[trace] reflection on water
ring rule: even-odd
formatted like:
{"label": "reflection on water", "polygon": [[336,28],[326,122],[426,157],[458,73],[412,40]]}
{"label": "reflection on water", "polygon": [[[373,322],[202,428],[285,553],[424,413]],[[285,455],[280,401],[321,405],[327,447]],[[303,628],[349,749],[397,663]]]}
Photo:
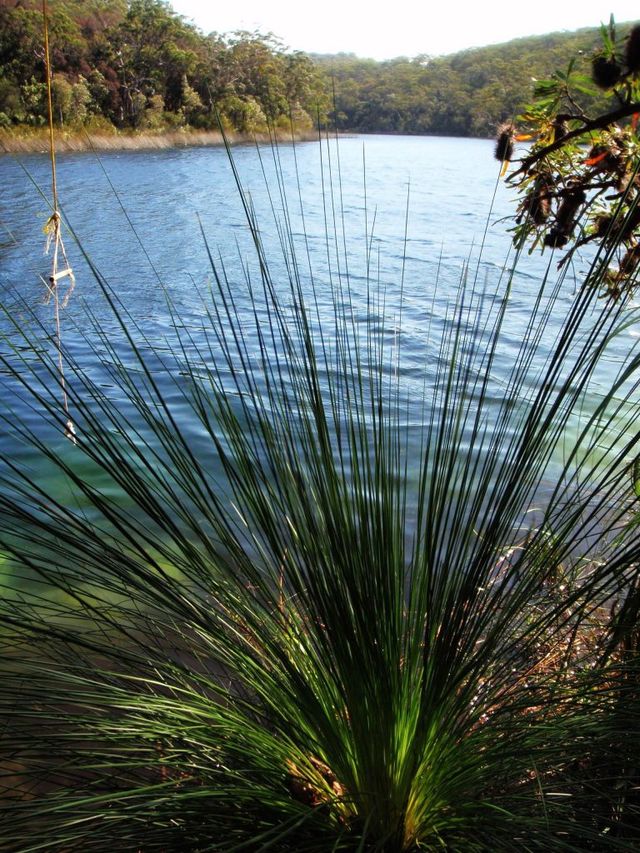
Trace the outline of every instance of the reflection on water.
{"label": "reflection on water", "polygon": [[[341,139],[338,152],[332,144],[306,143],[278,148],[278,176],[270,148],[238,147],[233,154],[268,260],[277,299],[291,306],[290,280],[297,281],[311,308],[310,319],[326,350],[319,369],[324,385],[340,371],[340,329],[336,327],[335,305],[344,307],[355,334],[384,361],[383,383],[400,387],[396,426],[407,438],[407,457],[417,462],[429,423],[437,421],[443,400],[435,384],[450,354],[441,349],[442,332],[449,327],[462,275],[472,284],[475,302],[458,320],[467,337],[456,357],[464,363],[468,351],[491,340],[491,318],[508,298],[508,312],[485,393],[489,411],[499,411],[512,366],[525,338],[540,282],[549,269],[549,257],[526,257],[512,278],[508,294],[505,270],[512,261],[507,219],[513,209],[505,185],[496,186],[498,168],[488,141],[408,137],[370,137]],[[64,317],[64,338],[70,359],[141,434],[128,436],[138,447],[151,440],[148,426],[136,422],[136,408],[122,388],[122,371],[143,389],[146,379],[89,265],[103,277],[128,318],[127,324],[149,362],[156,360],[154,375],[183,435],[206,465],[213,482],[223,481],[209,435],[192,409],[186,376],[205,381],[220,354],[220,344],[211,330],[213,316],[230,335],[230,323],[212,291],[211,253],[220,276],[227,277],[245,342],[244,357],[261,371],[270,343],[258,333],[272,322],[268,306],[262,297],[260,268],[226,153],[219,148],[166,151],[63,155],[59,159],[59,190],[65,216],[81,247],[66,242],[79,284]],[[9,313],[0,320],[4,342],[31,365],[35,361],[18,330],[43,324],[36,334],[52,342],[50,309],[43,306],[41,276],[47,272],[42,227],[50,212],[37,187],[48,188],[48,159],[31,156],[20,159],[0,157],[0,178],[4,191],[0,200],[0,293]],[[42,411],[23,402],[11,377],[2,374],[4,412],[44,437],[53,458],[63,457],[101,488],[107,499],[123,500],[118,488],[87,458],[72,460],[73,450],[42,421]],[[33,467],[34,480],[61,503],[85,511],[83,500],[50,460],[49,464],[6,428],[0,438],[0,449],[20,464]],[[631,327],[622,334],[594,375],[591,397],[583,402],[553,463],[560,467],[582,427],[623,364],[636,332]],[[540,365],[546,360],[588,261],[577,259],[561,290],[535,356]],[[240,398],[232,366],[219,362],[217,380]],[[636,411],[624,405],[611,415],[610,430],[623,430]],[[526,407],[535,394],[538,369],[533,369],[519,405]],[[105,415],[103,429],[115,437],[121,427]],[[51,374],[42,376],[43,387],[51,387]],[[512,434],[504,430],[505,448]]]}

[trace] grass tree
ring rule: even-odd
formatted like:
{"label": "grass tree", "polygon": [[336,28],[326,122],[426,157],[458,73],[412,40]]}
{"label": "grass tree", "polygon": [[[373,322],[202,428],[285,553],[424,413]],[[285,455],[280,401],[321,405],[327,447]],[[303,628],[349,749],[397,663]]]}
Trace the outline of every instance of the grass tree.
{"label": "grass tree", "polygon": [[[153,341],[127,312],[100,271],[93,270],[119,334],[87,315],[83,333],[118,392],[108,395],[90,369],[66,352],[66,388],[76,428],[76,444],[64,438],[57,362],[41,344],[46,331],[7,310],[6,322],[14,324],[0,355],[5,380],[20,404],[3,407],[4,430],[67,483],[65,495],[48,486],[12,451],[1,458],[0,535],[5,561],[2,638],[0,850],[11,851],[408,851],[631,850],[638,839],[638,665],[630,624],[615,620],[619,601],[638,579],[639,544],[633,462],[638,442],[637,397],[639,353],[632,349],[610,388],[588,409],[582,408],[600,359],[629,319],[628,296],[612,302],[599,299],[609,251],[601,246],[546,356],[554,309],[566,274],[544,276],[506,381],[495,378],[503,332],[510,321],[511,267],[491,286],[467,271],[444,321],[424,325],[437,357],[423,368],[424,417],[416,430],[405,418],[410,391],[394,367],[398,354],[372,318],[397,313],[368,259],[365,300],[376,309],[362,317],[352,293],[339,211],[326,227],[334,248],[329,276],[290,227],[285,194],[277,210],[281,279],[275,281],[273,248],[266,250],[249,199],[243,195],[255,256],[239,278],[210,250],[212,290],[203,300],[201,328],[186,327],[167,293],[173,330],[168,343]],[[185,430],[179,412],[187,411],[198,429]],[[332,323],[320,314],[329,293]]]}

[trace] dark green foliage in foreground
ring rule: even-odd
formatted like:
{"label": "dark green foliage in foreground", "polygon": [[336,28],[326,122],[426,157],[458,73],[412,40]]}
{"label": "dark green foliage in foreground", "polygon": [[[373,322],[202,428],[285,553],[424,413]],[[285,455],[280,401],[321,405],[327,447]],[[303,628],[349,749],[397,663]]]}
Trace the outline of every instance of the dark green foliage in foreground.
{"label": "dark green foliage in foreground", "polygon": [[[602,27],[600,49],[591,56],[587,74],[572,59],[567,68],[536,84],[535,99],[518,118],[519,127],[529,129],[533,144],[520,158],[515,158],[513,140],[519,138],[516,126],[510,122],[501,128],[496,153],[499,160],[515,160],[507,180],[519,189],[520,199],[514,235],[515,244],[561,250],[560,265],[566,264],[576,250],[585,245],[601,245],[611,266],[602,281],[606,295],[618,298],[625,290],[635,290],[635,272],[640,264],[640,145],[638,131],[640,112],[640,23],[622,36],[612,19],[608,27]],[[594,111],[594,97],[600,91],[599,109]]]}
{"label": "dark green foliage in foreground", "polygon": [[[385,315],[397,317],[399,288],[386,292],[374,273],[379,261],[367,255],[363,280],[347,276],[338,188],[324,187],[338,217],[327,224],[332,273],[328,282],[288,226],[286,194],[276,212],[289,279],[275,282],[247,201],[257,260],[240,280],[210,255],[214,285],[196,334],[177,317],[169,340],[151,341],[95,272],[122,334],[107,334],[87,316],[81,330],[109,368],[111,392],[69,357],[67,379],[78,445],[63,438],[66,416],[59,410],[56,363],[23,305],[14,335],[2,348],[4,429],[66,475],[77,501],[64,503],[8,450],[1,459],[0,540],[6,556],[2,635],[0,850],[7,851],[427,851],[632,851],[640,840],[638,613],[617,620],[614,603],[638,582],[640,531],[631,462],[637,453],[640,351],[633,348],[606,396],[588,397],[592,373],[628,317],[625,299],[611,305],[596,298],[604,264],[596,258],[546,359],[538,349],[564,281],[546,277],[506,382],[496,386],[492,370],[510,313],[510,269],[492,287],[465,276],[445,322],[425,323],[424,334],[439,355],[424,366],[424,418],[416,436],[404,418],[408,391],[395,369],[397,353],[383,334]],[[43,419],[34,432],[11,411],[13,394],[31,402]],[[547,466],[580,410],[579,428],[566,444],[562,471]],[[367,319],[358,315],[351,283],[367,289]],[[185,404],[199,426],[194,436],[179,419]],[[332,323],[320,322],[320,305],[331,295]],[[523,524],[533,501],[540,509],[536,523]]]}

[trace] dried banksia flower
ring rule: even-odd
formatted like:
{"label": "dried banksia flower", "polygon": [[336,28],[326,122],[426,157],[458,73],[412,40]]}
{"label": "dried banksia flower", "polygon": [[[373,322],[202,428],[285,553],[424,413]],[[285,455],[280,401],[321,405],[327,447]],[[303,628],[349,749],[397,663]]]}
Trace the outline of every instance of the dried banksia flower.
{"label": "dried banksia flower", "polygon": [[526,212],[535,225],[542,225],[548,219],[550,212],[550,199],[548,194],[549,190],[546,184],[533,189],[526,197],[523,206],[523,211]]}
{"label": "dried banksia flower", "polygon": [[570,231],[576,213],[579,207],[586,199],[586,195],[582,189],[575,189],[566,195],[560,205],[556,217],[556,222],[559,230],[566,232]]}
{"label": "dried banksia flower", "polygon": [[625,216],[621,225],[620,234],[622,240],[627,241],[631,239],[640,226],[640,203],[636,202],[635,206],[632,206]]}
{"label": "dried banksia flower", "polygon": [[629,71],[636,72],[640,70],[640,24],[636,24],[631,30],[627,39],[625,49],[625,63]]}
{"label": "dried banksia flower", "polygon": [[568,241],[568,237],[565,233],[554,227],[546,234],[544,241],[544,245],[553,248],[561,248],[565,246]]}
{"label": "dried banksia flower", "polygon": [[631,182],[633,175],[631,172],[626,171],[622,171],[619,175],[618,180],[616,184],[616,190],[620,193],[624,193],[628,188]]}
{"label": "dried banksia flower", "polygon": [[621,68],[615,59],[600,55],[596,55],[592,61],[592,79],[600,88],[607,89],[612,87],[619,82],[621,75]]}
{"label": "dried banksia flower", "polygon": [[554,248],[561,248],[565,246],[571,236],[574,227],[576,214],[579,207],[587,198],[584,192],[579,186],[566,192],[556,214],[556,221],[545,237],[544,245]]}
{"label": "dried banksia flower", "polygon": [[554,137],[554,141],[558,140],[565,135],[569,131],[568,125],[564,120],[560,120],[556,119],[553,123]]}
{"label": "dried banksia flower", "polygon": [[510,161],[513,155],[514,147],[513,138],[515,134],[515,127],[509,123],[499,126],[494,153],[496,159],[501,162],[506,161]]}
{"label": "dried banksia flower", "polygon": [[597,237],[604,237],[608,233],[613,221],[613,216],[609,214],[600,214],[594,219],[595,232],[594,232]]}
{"label": "dried banksia flower", "polygon": [[637,245],[630,248],[623,257],[620,264],[619,271],[620,276],[629,276],[636,270],[640,261],[640,245]]}

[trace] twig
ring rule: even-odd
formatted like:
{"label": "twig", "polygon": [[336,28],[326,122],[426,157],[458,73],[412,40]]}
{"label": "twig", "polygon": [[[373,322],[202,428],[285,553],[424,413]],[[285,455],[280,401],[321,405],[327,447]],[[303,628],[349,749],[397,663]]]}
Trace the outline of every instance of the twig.
{"label": "twig", "polygon": [[508,181],[511,182],[522,173],[526,173],[533,164],[561,148],[569,141],[593,130],[605,129],[621,119],[640,112],[640,102],[633,102],[614,111],[590,120],[579,119],[584,122],[582,127],[573,129],[543,148],[529,155],[521,160],[521,164],[516,171],[509,176]]}

